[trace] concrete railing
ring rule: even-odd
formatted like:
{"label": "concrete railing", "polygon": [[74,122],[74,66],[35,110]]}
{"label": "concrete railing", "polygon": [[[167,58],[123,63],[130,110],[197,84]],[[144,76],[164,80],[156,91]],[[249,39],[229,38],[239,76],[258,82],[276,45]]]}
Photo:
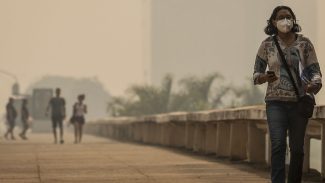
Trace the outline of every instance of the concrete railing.
{"label": "concrete railing", "polygon": [[[183,148],[206,154],[214,154],[219,157],[227,157],[233,160],[243,160],[254,163],[270,163],[270,153],[268,151],[270,145],[266,120],[265,106],[250,106],[248,107],[220,110],[216,110],[196,112],[189,113],[185,112],[181,112],[139,117],[133,117],[117,118],[95,121],[87,123],[85,130],[88,133],[121,140],[126,140],[159,145]],[[310,140],[313,138],[321,140],[321,174],[324,179],[325,175],[325,106],[317,106],[314,111],[313,117],[309,122],[305,139],[305,152],[304,173],[310,169]]]}

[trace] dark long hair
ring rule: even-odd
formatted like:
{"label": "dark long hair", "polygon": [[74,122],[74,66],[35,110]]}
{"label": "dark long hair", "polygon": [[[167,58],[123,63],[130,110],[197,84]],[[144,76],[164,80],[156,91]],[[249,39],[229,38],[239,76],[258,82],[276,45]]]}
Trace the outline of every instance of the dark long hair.
{"label": "dark long hair", "polygon": [[301,29],[300,25],[296,23],[296,17],[294,13],[290,7],[286,6],[277,6],[273,11],[271,17],[267,21],[267,25],[264,30],[264,32],[268,35],[273,35],[278,33],[278,32],[277,28],[273,25],[272,21],[276,19],[276,16],[279,11],[283,9],[288,10],[292,16],[293,18],[293,29],[292,27],[291,32],[300,32],[301,30]]}

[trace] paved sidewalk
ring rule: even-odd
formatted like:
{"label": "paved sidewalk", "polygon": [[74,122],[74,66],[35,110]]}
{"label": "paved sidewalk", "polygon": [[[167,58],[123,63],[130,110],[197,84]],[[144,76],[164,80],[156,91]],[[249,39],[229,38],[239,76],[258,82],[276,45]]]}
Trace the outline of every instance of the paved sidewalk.
{"label": "paved sidewalk", "polygon": [[50,144],[53,140],[51,134],[32,134],[29,141],[18,140],[14,141],[8,141],[0,140],[0,183],[36,183],[40,182],[49,183],[55,182],[60,183],[72,183],[76,182],[81,183],[213,183],[267,183],[268,174],[265,170],[261,170],[239,163],[230,163],[226,161],[216,160],[214,158],[201,156],[181,150],[128,143],[123,143],[101,138],[90,136],[85,136],[83,144],[73,144],[73,139],[71,134],[66,135],[66,143],[62,145]]}

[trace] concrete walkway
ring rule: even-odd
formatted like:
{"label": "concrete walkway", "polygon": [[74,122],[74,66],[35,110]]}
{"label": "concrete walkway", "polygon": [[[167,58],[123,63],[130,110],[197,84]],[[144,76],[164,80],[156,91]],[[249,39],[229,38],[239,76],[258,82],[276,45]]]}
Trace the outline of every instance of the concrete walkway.
{"label": "concrete walkway", "polygon": [[217,160],[212,157],[201,156],[181,150],[128,143],[123,143],[101,138],[90,136],[85,136],[83,144],[73,144],[73,138],[71,134],[66,135],[66,143],[62,145],[51,144],[53,140],[51,134],[32,134],[28,141],[17,140],[15,141],[6,141],[0,138],[0,183],[32,183],[45,182],[72,183],[76,182],[81,183],[190,183],[268,183],[268,172],[265,170],[260,170],[244,164]]}

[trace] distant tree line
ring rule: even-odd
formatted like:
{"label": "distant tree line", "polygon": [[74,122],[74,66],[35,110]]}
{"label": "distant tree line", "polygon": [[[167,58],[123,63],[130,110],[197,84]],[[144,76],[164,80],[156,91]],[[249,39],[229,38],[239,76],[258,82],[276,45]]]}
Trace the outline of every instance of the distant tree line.
{"label": "distant tree line", "polygon": [[223,76],[218,73],[213,73],[202,77],[190,76],[181,79],[177,82],[177,86],[173,87],[174,78],[169,74],[164,77],[160,86],[148,85],[134,85],[127,89],[126,96],[118,97],[114,95],[108,103],[107,108],[108,114],[111,116],[134,116],[156,114],[180,111],[196,111],[225,108],[236,107],[247,105],[252,105],[263,104],[264,94],[258,87],[254,86],[250,80],[243,86],[235,86],[231,84],[223,84]]}
{"label": "distant tree line", "polygon": [[107,115],[107,101],[111,101],[111,94],[105,89],[103,84],[96,78],[78,78],[58,76],[48,75],[50,76],[45,76],[34,82],[29,85],[26,91],[27,94],[33,94],[33,89],[40,88],[47,88],[54,89],[58,87],[62,89],[62,95],[66,100],[67,112],[70,116],[72,112],[72,106],[77,100],[77,96],[80,94],[86,94],[86,101],[88,109],[87,119],[97,119]]}

